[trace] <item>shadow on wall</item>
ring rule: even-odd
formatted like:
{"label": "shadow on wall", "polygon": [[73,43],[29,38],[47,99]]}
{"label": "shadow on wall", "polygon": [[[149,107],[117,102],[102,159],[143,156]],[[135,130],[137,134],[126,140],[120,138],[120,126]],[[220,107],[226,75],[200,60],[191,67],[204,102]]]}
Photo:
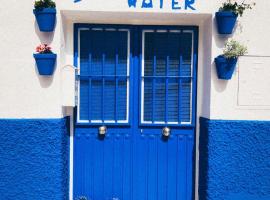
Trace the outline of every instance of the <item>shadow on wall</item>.
{"label": "shadow on wall", "polygon": [[[213,60],[211,64],[212,69],[212,75],[215,77],[212,79],[214,83],[215,90],[220,93],[226,90],[228,83],[228,81],[224,80],[218,79],[217,75],[216,66],[213,57]],[[218,34],[216,23],[216,21],[214,18],[213,25],[214,25],[213,32],[215,43],[216,47],[219,49],[223,49],[224,47],[224,45],[227,40],[233,36],[231,35],[224,35]],[[222,54],[222,52],[219,53]],[[218,56],[217,54],[216,56]]]}
{"label": "shadow on wall", "polygon": [[218,79],[217,74],[216,65],[214,61],[213,61],[211,65],[212,69],[215,69],[213,70],[212,71],[212,75],[215,77],[212,79],[214,83],[215,91],[219,92],[220,93],[224,92],[226,90],[228,83],[228,82],[229,81],[225,80]]}
{"label": "shadow on wall", "polygon": [[199,46],[204,47],[200,50],[199,55],[199,62],[203,63],[198,67],[198,104],[198,109],[201,109],[201,114],[206,117],[210,117],[211,87],[211,74],[212,42],[212,28],[213,30],[212,21],[212,16],[209,16],[204,22],[202,28],[201,26],[200,35],[203,38],[199,40]]}
{"label": "shadow on wall", "polygon": [[[34,25],[35,29],[35,31],[38,37],[39,37],[40,43],[46,44],[50,45],[52,42],[54,38],[54,31],[52,32],[40,32],[37,22],[35,21]],[[57,21],[56,19],[56,25],[54,26],[57,26]]]}
{"label": "shadow on wall", "polygon": [[[52,85],[54,78],[54,73],[53,71],[53,75],[49,76],[47,76],[39,75],[39,74],[36,64],[35,65],[35,70],[36,74],[38,77],[40,85],[42,88],[48,88]],[[55,65],[56,67],[57,65],[57,60]],[[55,71],[56,69],[53,70]]]}

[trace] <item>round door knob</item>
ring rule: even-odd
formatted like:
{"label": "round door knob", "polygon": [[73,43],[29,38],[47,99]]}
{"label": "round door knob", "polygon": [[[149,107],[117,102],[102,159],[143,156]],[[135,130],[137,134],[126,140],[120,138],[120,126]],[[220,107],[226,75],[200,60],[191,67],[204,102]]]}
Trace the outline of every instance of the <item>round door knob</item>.
{"label": "round door knob", "polygon": [[107,127],[106,126],[102,126],[100,127],[99,128],[99,135],[105,135],[107,131]]}
{"label": "round door knob", "polygon": [[163,136],[165,137],[169,137],[170,135],[170,128],[166,127],[164,127],[162,131]]}

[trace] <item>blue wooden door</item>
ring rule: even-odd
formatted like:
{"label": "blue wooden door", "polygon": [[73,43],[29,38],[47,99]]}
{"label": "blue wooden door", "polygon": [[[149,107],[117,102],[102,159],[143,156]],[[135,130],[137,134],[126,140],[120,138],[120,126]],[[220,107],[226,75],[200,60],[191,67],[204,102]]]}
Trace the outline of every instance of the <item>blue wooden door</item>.
{"label": "blue wooden door", "polygon": [[75,25],[75,63],[79,69],[78,104],[76,112],[74,147],[74,199],[85,196],[89,200],[107,200],[111,199],[128,200],[191,200],[193,196],[194,143],[196,118],[196,87],[197,31],[195,27],[116,26],[95,25]]}

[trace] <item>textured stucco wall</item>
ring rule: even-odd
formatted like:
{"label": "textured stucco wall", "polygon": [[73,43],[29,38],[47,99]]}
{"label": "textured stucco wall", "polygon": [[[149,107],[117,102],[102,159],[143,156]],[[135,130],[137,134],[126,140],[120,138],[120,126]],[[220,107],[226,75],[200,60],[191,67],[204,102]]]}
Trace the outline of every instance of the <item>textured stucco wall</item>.
{"label": "textured stucco wall", "polygon": [[200,122],[200,163],[199,192],[200,200],[265,200],[270,199],[270,122],[262,121],[238,121],[210,120],[201,117]]}
{"label": "textured stucco wall", "polygon": [[0,199],[7,200],[46,200],[50,199],[57,200],[61,200],[68,199],[68,182],[69,178],[68,167],[69,143],[68,138],[67,119],[35,120],[5,120],[1,119],[0,124]]}

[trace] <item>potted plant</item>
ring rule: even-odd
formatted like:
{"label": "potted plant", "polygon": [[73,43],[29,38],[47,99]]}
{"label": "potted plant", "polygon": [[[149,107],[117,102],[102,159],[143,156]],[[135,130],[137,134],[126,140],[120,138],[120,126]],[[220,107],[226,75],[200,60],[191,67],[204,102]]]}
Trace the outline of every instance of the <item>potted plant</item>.
{"label": "potted plant", "polygon": [[225,44],[225,48],[223,50],[223,55],[221,55],[216,58],[215,57],[215,61],[217,72],[218,78],[221,79],[227,80],[231,79],[233,73],[235,69],[237,62],[239,56],[242,56],[246,54],[247,52],[247,47],[234,40],[230,40]]}
{"label": "potted plant", "polygon": [[35,3],[34,7],[35,7],[34,11],[33,11],[37,21],[40,31],[45,32],[51,32],[54,30],[56,18],[56,11],[55,6],[56,8],[55,2],[54,2],[51,0],[36,0]]}
{"label": "potted plant", "polygon": [[243,0],[242,3],[237,3],[236,1],[232,2],[232,0],[227,0],[227,2],[223,3],[218,12],[216,12],[216,18],[218,30],[219,34],[231,34],[234,28],[236,21],[239,15],[241,17],[246,9],[252,9],[253,6],[255,6],[255,3],[248,4]]}
{"label": "potted plant", "polygon": [[40,44],[36,49],[37,54],[33,54],[33,55],[35,59],[38,70],[40,75],[46,75],[48,76],[53,74],[54,69],[57,56],[57,55],[52,52],[50,47],[46,44]]}

